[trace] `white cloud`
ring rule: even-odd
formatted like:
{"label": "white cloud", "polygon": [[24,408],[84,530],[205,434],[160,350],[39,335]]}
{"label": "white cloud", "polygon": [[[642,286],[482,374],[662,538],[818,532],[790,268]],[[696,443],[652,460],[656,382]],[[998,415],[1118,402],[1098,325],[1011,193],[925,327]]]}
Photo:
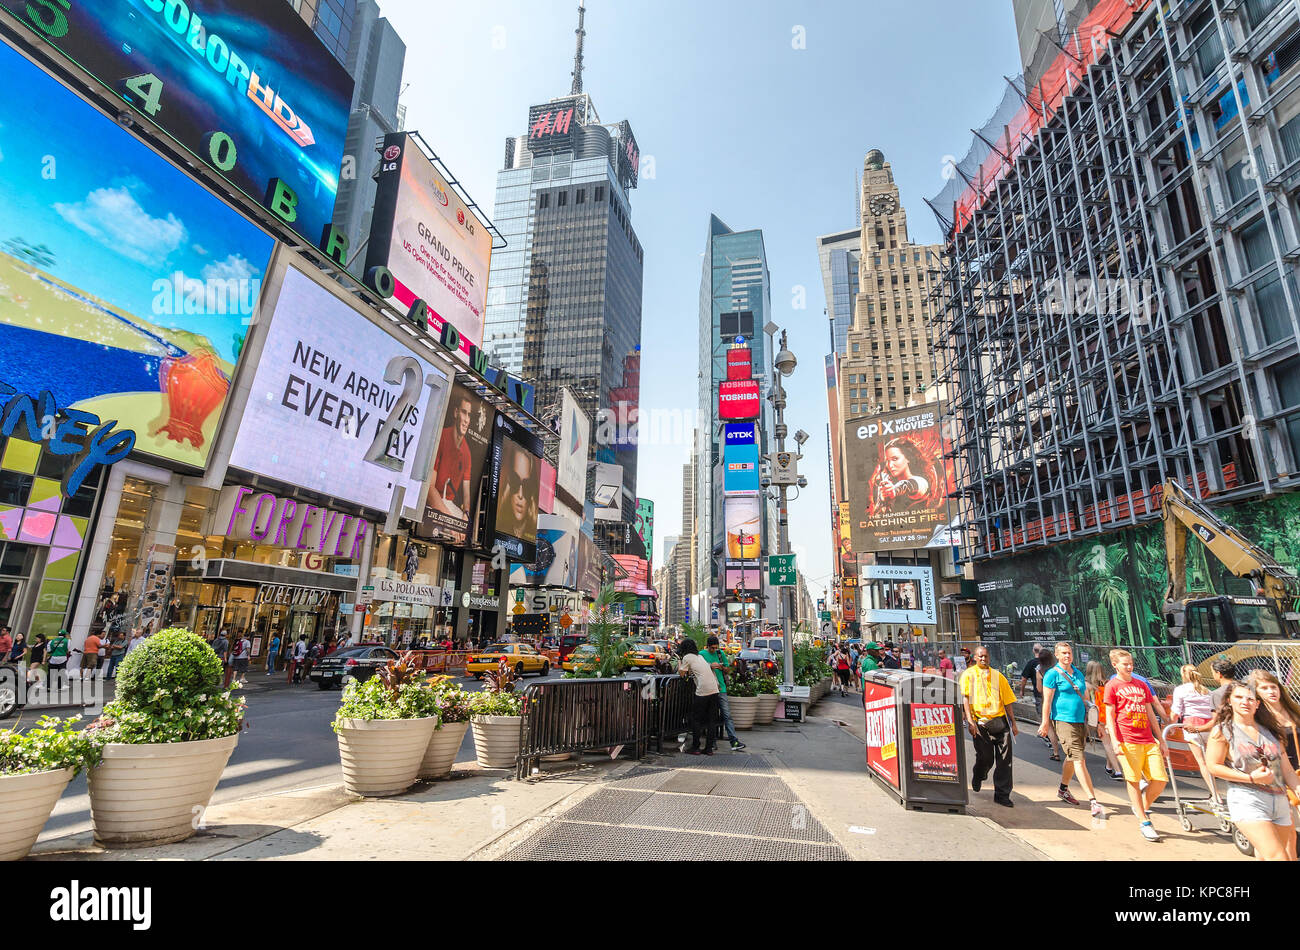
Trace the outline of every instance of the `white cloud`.
{"label": "white cloud", "polygon": [[126,187],[95,189],[83,201],[73,204],[55,203],[54,208],[66,221],[107,247],[140,264],[155,265],[164,261],[187,240],[187,231],[182,221],[169,212],[165,218],[156,218],[149,215]]}
{"label": "white cloud", "polygon": [[256,268],[245,258],[241,255],[231,253],[225,260],[208,264],[202,269],[201,276],[206,280],[244,280],[253,278],[258,276]]}

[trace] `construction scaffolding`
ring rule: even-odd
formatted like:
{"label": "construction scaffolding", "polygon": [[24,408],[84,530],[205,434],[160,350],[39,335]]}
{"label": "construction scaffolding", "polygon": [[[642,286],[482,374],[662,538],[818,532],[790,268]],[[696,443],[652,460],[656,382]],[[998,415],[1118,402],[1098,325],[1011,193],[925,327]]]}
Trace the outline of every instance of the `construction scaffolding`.
{"label": "construction scaffolding", "polygon": [[1007,96],[932,207],[950,236],[936,299],[938,357],[959,436],[953,450],[969,559],[976,560],[1146,522],[1159,516],[1162,482],[1175,477],[1200,497],[1233,502],[1300,488],[1300,337],[1295,276],[1300,249],[1296,196],[1300,188],[1300,4],[1292,0],[1103,0],[1059,45],[1059,56],[1032,89],[1009,79]]}

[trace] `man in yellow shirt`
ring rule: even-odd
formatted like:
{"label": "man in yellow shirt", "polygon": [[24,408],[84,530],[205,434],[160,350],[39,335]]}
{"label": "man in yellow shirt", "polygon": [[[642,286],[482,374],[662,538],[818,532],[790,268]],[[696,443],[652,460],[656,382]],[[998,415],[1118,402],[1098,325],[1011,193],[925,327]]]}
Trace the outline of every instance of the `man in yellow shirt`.
{"label": "man in yellow shirt", "polygon": [[1019,735],[1011,706],[1016,700],[1015,693],[1003,674],[989,665],[988,649],[980,645],[973,653],[974,666],[963,672],[960,682],[966,724],[974,742],[976,757],[972,777],[972,790],[978,793],[991,768],[993,772],[995,802],[1006,807],[1014,807],[1010,797],[1013,785],[1012,774],[1013,754],[1012,735]]}

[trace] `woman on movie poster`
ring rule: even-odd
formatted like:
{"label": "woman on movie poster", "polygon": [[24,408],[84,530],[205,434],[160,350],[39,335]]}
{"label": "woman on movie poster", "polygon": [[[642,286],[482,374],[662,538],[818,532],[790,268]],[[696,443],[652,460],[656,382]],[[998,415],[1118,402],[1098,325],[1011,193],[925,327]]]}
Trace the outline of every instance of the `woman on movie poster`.
{"label": "woman on movie poster", "polygon": [[899,514],[936,508],[941,505],[946,493],[944,484],[936,473],[934,461],[936,453],[925,449],[918,442],[924,436],[900,436],[884,444],[880,451],[880,458],[870,480],[872,501],[868,515]]}

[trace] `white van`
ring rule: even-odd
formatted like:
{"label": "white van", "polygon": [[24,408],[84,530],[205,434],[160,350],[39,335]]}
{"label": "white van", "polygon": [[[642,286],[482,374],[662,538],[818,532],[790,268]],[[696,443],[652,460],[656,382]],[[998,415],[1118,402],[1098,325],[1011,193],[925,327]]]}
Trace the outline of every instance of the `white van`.
{"label": "white van", "polygon": [[782,637],[757,637],[750,644],[750,649],[770,649],[777,653],[784,653],[784,642]]}

